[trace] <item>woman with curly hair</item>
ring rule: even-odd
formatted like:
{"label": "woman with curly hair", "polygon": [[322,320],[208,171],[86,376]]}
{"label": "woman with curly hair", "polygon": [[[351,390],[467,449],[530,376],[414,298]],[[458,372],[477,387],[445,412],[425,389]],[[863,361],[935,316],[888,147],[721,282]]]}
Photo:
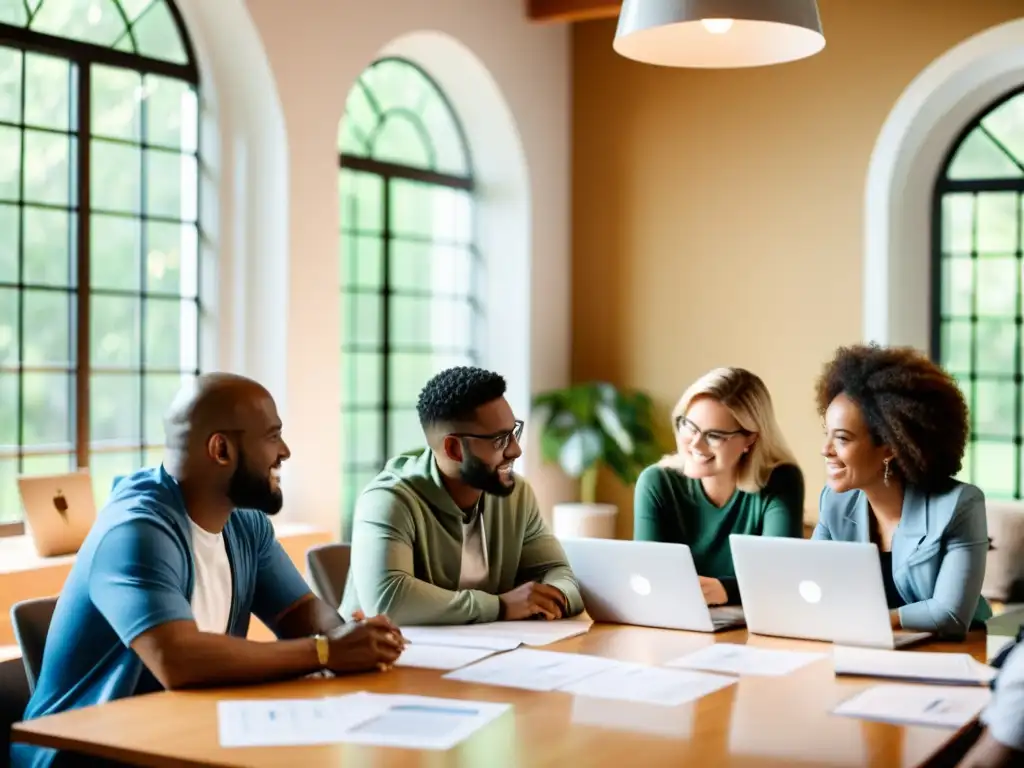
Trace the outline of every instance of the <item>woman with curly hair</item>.
{"label": "woman with curly hair", "polygon": [[820,496],[819,521],[812,538],[876,543],[880,553],[882,575],[893,627],[962,638],[973,621],[983,621],[993,614],[981,594],[988,548],[985,500],[980,488],[954,480],[961,467],[969,426],[968,407],[953,378],[915,349],[858,345],[839,349],[817,383],[817,408],[825,423],[826,437],[822,452],[826,462],[827,484]]}
{"label": "woman with curly hair", "polygon": [[710,605],[739,604],[740,600],[728,538],[731,533],[802,537],[804,481],[778,425],[767,388],[759,377],[743,368],[718,368],[704,375],[688,388],[673,410],[672,416],[678,451],[642,472],[635,487],[634,539],[688,544],[700,579],[705,601]]}

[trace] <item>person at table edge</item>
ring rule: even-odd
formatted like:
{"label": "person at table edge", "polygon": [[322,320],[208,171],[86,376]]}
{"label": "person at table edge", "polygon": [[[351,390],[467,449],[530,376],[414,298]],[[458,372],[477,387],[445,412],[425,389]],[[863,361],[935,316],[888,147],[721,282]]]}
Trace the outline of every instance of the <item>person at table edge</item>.
{"label": "person at table edge", "polygon": [[[341,672],[387,668],[398,658],[403,645],[400,633],[384,616],[345,624],[334,608],[315,597],[276,539],[269,520],[284,504],[277,471],[290,454],[272,396],[255,381],[227,374],[205,374],[179,391],[166,420],[166,451],[162,467],[140,470],[118,483],[82,545],[55,608],[46,641],[40,676],[23,718],[27,720],[157,690],[249,683],[302,676],[325,669]],[[16,743],[12,748],[13,766],[94,765],[92,759]],[[245,640],[251,613],[257,616],[282,639],[272,643]]]}
{"label": "person at table edge", "polygon": [[584,608],[579,589],[561,546],[544,523],[532,487],[513,472],[513,463],[522,453],[519,440],[523,426],[505,398],[506,382],[500,375],[476,367],[460,366],[441,371],[424,385],[417,401],[417,413],[429,447],[393,458],[358,497],[354,514],[350,571],[341,607],[342,616],[361,610],[386,615],[398,625],[445,625],[534,618],[555,619],[579,614]]}
{"label": "person at table edge", "polygon": [[812,538],[877,543],[880,552],[883,581],[894,628],[932,632],[948,638],[964,638],[969,628],[990,618],[993,612],[981,594],[989,545],[984,494],[978,487],[954,480],[961,467],[969,428],[968,408],[958,386],[951,376],[915,349],[869,345],[842,347],[825,367],[817,385],[817,407],[826,424],[823,450],[828,480],[820,495],[820,516]]}
{"label": "person at table edge", "polygon": [[642,472],[636,485],[634,507],[634,540],[682,543],[690,547],[706,602],[710,605],[741,603],[729,543],[729,534],[738,533],[771,536],[801,537],[803,531],[804,479],[777,423],[768,389],[758,376],[740,367],[715,368],[688,387],[673,410],[672,419],[678,451]]}

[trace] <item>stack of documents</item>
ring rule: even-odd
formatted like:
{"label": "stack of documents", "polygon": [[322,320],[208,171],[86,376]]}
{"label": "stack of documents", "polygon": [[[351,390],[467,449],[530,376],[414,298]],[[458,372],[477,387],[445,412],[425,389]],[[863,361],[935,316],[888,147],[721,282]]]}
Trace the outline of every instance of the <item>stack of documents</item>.
{"label": "stack of documents", "polygon": [[446,670],[453,670],[475,662],[499,652],[513,650],[523,645],[536,646],[546,645],[586,633],[594,623],[588,617],[554,621],[513,621],[457,626],[405,626],[400,629],[410,643],[399,659],[396,665]]}
{"label": "stack of documents", "polygon": [[415,749],[449,750],[510,709],[511,705],[404,695],[382,695],[360,692],[344,696],[316,699],[255,700],[227,700],[218,702],[219,741],[222,747],[307,746],[337,743],[347,743]]}
{"label": "stack of documents", "polygon": [[964,685],[987,685],[996,677],[996,670],[975,660],[968,654],[897,651],[841,646],[835,646],[833,654],[836,674],[913,680],[919,682]]}
{"label": "stack of documents", "polygon": [[814,661],[826,658],[824,653],[799,652],[760,648],[747,645],[724,643],[717,643],[683,657],[667,662],[666,666],[681,668],[697,669],[734,675],[784,676]]}
{"label": "stack of documents", "polygon": [[951,728],[960,728],[975,718],[988,703],[991,693],[988,689],[976,688],[886,684],[872,687],[843,702],[833,710],[833,714],[890,723]]}
{"label": "stack of documents", "polygon": [[578,654],[521,649],[498,656],[494,656],[474,665],[447,674],[444,678],[465,682],[518,688],[536,691],[560,691],[581,696],[674,706],[695,700],[733,684],[736,679],[706,673],[667,669]]}

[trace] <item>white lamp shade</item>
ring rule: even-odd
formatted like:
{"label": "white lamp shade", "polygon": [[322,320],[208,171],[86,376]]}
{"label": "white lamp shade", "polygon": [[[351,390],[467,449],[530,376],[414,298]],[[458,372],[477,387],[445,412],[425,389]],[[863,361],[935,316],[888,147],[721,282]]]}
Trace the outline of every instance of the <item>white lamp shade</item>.
{"label": "white lamp shade", "polygon": [[756,67],[793,61],[814,55],[825,47],[816,0],[623,0],[613,49],[622,56],[644,63],[671,67],[718,68]]}

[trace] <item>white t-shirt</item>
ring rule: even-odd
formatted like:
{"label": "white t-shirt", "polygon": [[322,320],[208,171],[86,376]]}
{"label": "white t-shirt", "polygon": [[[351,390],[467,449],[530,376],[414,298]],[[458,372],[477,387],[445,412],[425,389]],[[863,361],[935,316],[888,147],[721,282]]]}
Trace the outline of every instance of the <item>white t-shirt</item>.
{"label": "white t-shirt", "polygon": [[192,535],[192,545],[195,569],[195,580],[191,606],[194,618],[200,631],[211,633],[223,634],[227,632],[230,615],[233,586],[231,570],[222,533],[210,533],[189,518]]}
{"label": "white t-shirt", "polygon": [[459,585],[459,589],[479,589],[488,582],[489,572],[483,514],[477,511],[473,516],[469,523],[463,523],[463,541],[461,571]]}

